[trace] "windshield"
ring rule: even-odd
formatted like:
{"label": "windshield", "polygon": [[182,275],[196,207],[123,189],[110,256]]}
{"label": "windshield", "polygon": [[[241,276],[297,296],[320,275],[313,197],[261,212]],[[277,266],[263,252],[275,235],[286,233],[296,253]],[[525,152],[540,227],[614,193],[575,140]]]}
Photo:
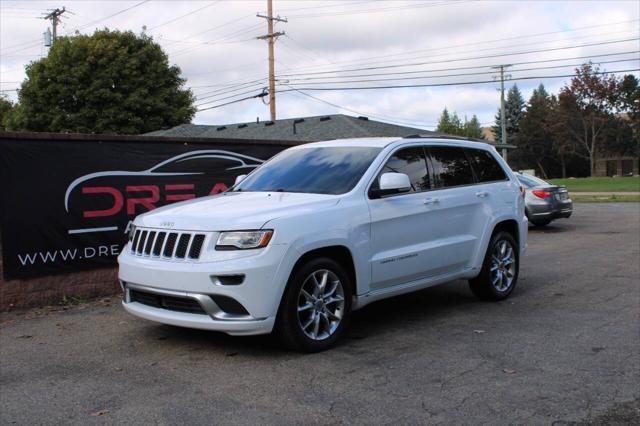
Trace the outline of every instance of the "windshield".
{"label": "windshield", "polygon": [[336,195],[345,193],[353,189],[369,166],[381,150],[377,148],[365,147],[318,147],[286,150],[259,168],[232,190],[236,191],[285,192],[292,192],[326,194]]}
{"label": "windshield", "polygon": [[548,183],[536,177],[529,175],[518,174],[517,176],[521,183],[525,184],[528,187],[533,187],[543,185],[549,185]]}

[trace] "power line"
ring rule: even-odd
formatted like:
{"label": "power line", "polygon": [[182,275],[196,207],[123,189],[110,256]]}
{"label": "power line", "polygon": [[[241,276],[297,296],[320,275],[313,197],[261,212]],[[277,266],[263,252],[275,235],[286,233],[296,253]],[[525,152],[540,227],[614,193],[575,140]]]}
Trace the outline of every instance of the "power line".
{"label": "power line", "polygon": [[447,63],[481,59],[485,59],[509,56],[521,55],[533,53],[538,53],[556,51],[586,47],[606,45],[631,41],[638,41],[640,38],[631,38],[619,40],[584,44],[563,47],[531,50],[525,51],[472,57],[444,60],[423,62],[404,64],[391,65],[371,67],[357,68],[342,70],[322,71],[303,73],[280,74],[280,76],[314,75],[336,73],[361,71],[383,69],[397,68],[415,66],[443,63]]}
{"label": "power line", "polygon": [[187,13],[179,16],[167,21],[149,28],[147,28],[147,31],[152,31],[156,29],[170,24],[184,18],[194,14],[201,11],[205,9],[213,6],[218,3],[222,0],[218,0],[210,3],[204,6]]}
{"label": "power line", "polygon": [[[197,107],[217,102],[224,100],[231,99],[235,97],[240,96],[251,93],[255,93],[256,91],[257,90],[253,89],[251,90],[236,94],[227,96],[213,100],[200,103],[201,104],[196,104],[195,107]],[[264,94],[264,91],[260,92]]]}
{"label": "power line", "polygon": [[[144,0],[129,7],[118,11],[110,15],[104,17],[97,20],[92,21],[86,24],[73,28],[73,31],[78,31],[92,25],[111,18],[121,14],[144,4],[151,0]],[[26,42],[4,48],[5,52],[8,48],[12,54],[40,45],[40,39],[37,39],[37,42],[33,41]],[[10,49],[21,46],[25,46],[17,50],[12,50]]]}
{"label": "power line", "polygon": [[307,14],[291,15],[292,18],[302,19],[329,16],[339,16],[356,15],[398,11],[433,7],[445,5],[456,5],[468,2],[469,0],[460,0],[456,1],[447,1],[424,3],[417,5],[409,5],[369,9],[351,11],[331,12],[323,12]]}
{"label": "power line", "polygon": [[363,1],[345,2],[342,1],[339,3],[327,5],[321,5],[304,7],[292,8],[286,8],[280,10],[283,12],[288,12],[301,10],[316,9],[325,8],[342,7],[360,4],[367,3],[372,3],[372,0]]}
{"label": "power line", "polygon": [[[337,61],[330,63],[325,66],[341,64],[354,64],[360,62],[366,62],[362,65],[367,65],[373,63],[386,62],[384,61],[375,61],[371,62],[371,59],[376,59],[381,58],[386,59],[395,56],[404,56],[422,52],[430,52],[438,50],[447,50],[460,47],[483,45],[491,43],[496,43],[502,41],[507,41],[525,38],[530,38],[568,32],[577,32],[590,29],[608,26],[625,24],[639,22],[640,19],[636,19],[632,20],[622,21],[603,24],[593,25],[563,30],[510,37],[497,39],[487,40],[476,42],[444,46],[438,48],[422,49],[392,54],[362,58],[357,60]],[[317,68],[317,65],[312,66],[298,67],[293,70],[300,70],[312,67]]]}
{"label": "power line", "polygon": [[[294,90],[317,91],[340,91],[361,90],[384,89],[407,88],[433,87],[480,84],[495,83],[495,80],[481,80],[483,81],[459,82],[440,83],[428,84],[415,84],[374,86],[352,87],[324,87],[320,88],[314,87],[299,87]],[[576,74],[565,74],[563,75],[541,76],[530,76],[511,78],[514,81],[540,79],[541,80],[546,79],[561,78],[574,77]],[[605,71],[594,73],[599,75],[632,72],[640,71],[640,67],[635,69],[629,69],[609,71]],[[283,90],[280,92],[286,92],[295,89],[290,89],[288,90]]]}
{"label": "power line", "polygon": [[[551,40],[547,41],[542,41],[527,43],[520,43],[515,45],[499,46],[482,49],[475,49],[459,51],[455,54],[490,52],[510,53],[509,48],[520,48],[533,45],[541,48],[543,44],[556,43],[558,40]],[[586,38],[599,37],[598,41],[608,41],[601,38],[603,36],[607,36],[624,34],[625,37],[638,36],[638,31],[633,29],[630,35],[628,30],[611,33],[598,34],[568,38],[562,41],[576,40],[576,39],[587,42]],[[376,61],[362,64],[358,66],[369,65],[379,65],[389,63],[398,63],[399,59],[392,59],[390,60]],[[446,58],[451,56],[451,53],[447,53],[443,54],[431,55],[427,57],[431,60],[438,58]],[[404,61],[409,60],[415,60],[424,58],[424,56],[419,56],[403,59]],[[436,48],[430,50],[444,50],[441,48]]]}
{"label": "power line", "polygon": [[[235,31],[221,37],[217,38],[204,42],[202,42],[202,46],[189,47],[169,53],[170,56],[177,57],[196,50],[203,46],[220,44],[225,41],[229,40],[230,38],[248,33],[261,27],[261,24],[255,24]],[[225,25],[221,25],[221,27]]]}
{"label": "power line", "polygon": [[[335,83],[336,84],[361,83],[392,81],[430,79],[431,78],[442,78],[468,76],[473,76],[490,74],[494,71],[483,71],[481,72],[462,73],[439,75],[423,76],[401,77],[376,79],[360,80],[324,81],[316,82],[318,81],[311,82],[293,83],[289,80],[289,84],[308,84],[319,85]],[[533,67],[521,69],[515,69],[511,72],[521,72],[539,70],[555,69],[571,67],[579,67],[584,63],[573,63],[571,64],[566,64],[542,67]],[[623,59],[607,61],[600,61],[596,63],[602,64],[619,63],[623,62],[640,61],[640,59]],[[493,68],[500,67],[500,65],[493,65],[489,66],[477,67],[480,68]],[[512,67],[514,64],[510,64]]]}
{"label": "power line", "polygon": [[[248,89],[250,87],[252,87],[252,90],[256,90],[257,87],[264,87],[266,82],[262,81],[263,82],[257,82],[250,85],[238,87],[233,89],[228,90],[219,92],[218,93],[205,96],[202,96],[202,94],[196,98],[197,101],[201,101],[207,99],[213,98],[217,98],[222,95]],[[209,103],[214,101],[208,101]],[[248,93],[250,92],[245,92]]]}
{"label": "power line", "polygon": [[[308,77],[288,79],[288,81],[305,81],[327,79],[332,79],[358,77],[382,76],[391,75],[404,75],[417,74],[431,72],[454,71],[490,68],[499,64],[492,64],[490,65],[485,65],[461,67],[445,68],[410,71],[401,71],[385,73],[372,73],[341,76]],[[640,50],[636,51],[631,51],[593,55],[578,56],[565,58],[532,61],[512,62],[513,66],[563,61],[568,60],[591,59],[603,57],[615,56],[640,53]],[[638,59],[637,57],[626,59],[630,61]],[[595,62],[602,63],[600,61]]]}
{"label": "power line", "polygon": [[[207,29],[203,31],[193,34],[182,39],[182,41],[191,39],[198,36],[214,31],[218,29],[240,21],[249,17],[253,16],[252,14],[248,14],[221,24]],[[176,43],[181,42],[180,41],[175,41],[167,44],[167,46]]]}
{"label": "power line", "polygon": [[78,31],[86,28],[100,22],[104,21],[138,7],[144,4],[149,2],[151,0],[144,0],[131,6],[96,20],[90,22],[86,24],[73,28],[72,31]]}
{"label": "power line", "polygon": [[251,99],[262,97],[267,95],[265,93],[261,93],[253,96],[251,96],[236,100],[221,104],[209,107],[203,108],[196,110],[199,112],[203,111],[217,108],[240,102]]}
{"label": "power line", "polygon": [[407,124],[419,127],[434,127],[438,124],[431,123],[417,122],[409,120],[393,117],[370,113],[363,112],[339,105],[314,96],[296,89],[292,88],[296,91],[292,94],[298,93],[314,100],[334,107],[343,110],[348,111],[361,116],[366,116],[381,119],[386,121],[399,123],[403,125],[407,125]]}
{"label": "power line", "polygon": [[[343,91],[372,90],[405,88],[437,87],[470,85],[483,84],[494,84],[495,80],[487,80],[464,82],[455,82],[428,84],[394,85],[380,86],[354,87],[318,88],[296,88],[292,87],[288,89],[280,90],[280,93],[308,91]],[[566,74],[562,75],[532,76],[527,76],[512,78],[511,81],[538,80],[546,80],[551,79],[575,77],[575,74]],[[205,108],[198,109],[198,111],[202,111],[217,108],[255,98],[266,96],[264,92],[258,94]],[[640,67],[633,69],[629,69],[609,71],[603,71],[595,72],[596,75],[604,75],[620,73],[635,72],[640,71]],[[243,95],[239,93],[237,96]]]}

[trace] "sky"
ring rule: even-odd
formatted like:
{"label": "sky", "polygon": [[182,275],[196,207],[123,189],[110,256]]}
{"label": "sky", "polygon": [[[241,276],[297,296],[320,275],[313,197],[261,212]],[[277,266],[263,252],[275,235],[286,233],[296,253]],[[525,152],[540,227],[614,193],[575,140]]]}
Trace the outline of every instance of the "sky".
{"label": "sky", "polygon": [[[468,119],[475,114],[483,125],[492,125],[500,101],[500,84],[494,66],[508,63],[506,87],[517,84],[526,100],[541,82],[554,94],[567,84],[577,65],[590,60],[606,71],[633,70],[623,73],[640,76],[640,1],[470,1],[466,0],[326,1],[274,0],[274,13],[288,22],[277,22],[274,30],[286,33],[275,41],[277,119],[339,113],[368,116],[372,119],[433,130],[444,107]],[[267,42],[255,38],[267,32],[267,21],[255,15],[266,13],[267,0],[177,1],[159,0],[115,1],[62,0],[58,1],[0,1],[0,93],[15,101],[20,84],[25,78],[24,66],[47,55],[42,34],[51,23],[41,17],[51,9],[66,7],[58,31],[58,35],[89,34],[100,28],[145,32],[163,47],[171,63],[180,67],[187,86],[194,92],[199,111],[192,121],[197,124],[226,124],[269,119],[269,106],[260,98],[242,99],[262,93],[268,85]],[[384,88],[378,86],[414,86]]]}

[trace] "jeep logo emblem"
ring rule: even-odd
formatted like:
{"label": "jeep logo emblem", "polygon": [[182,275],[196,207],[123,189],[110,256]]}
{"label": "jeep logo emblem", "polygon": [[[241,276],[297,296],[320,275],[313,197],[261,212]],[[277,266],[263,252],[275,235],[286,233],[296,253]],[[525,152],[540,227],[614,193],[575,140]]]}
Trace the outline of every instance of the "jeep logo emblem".
{"label": "jeep logo emblem", "polygon": [[173,222],[161,222],[160,225],[160,227],[167,228],[173,228],[173,227],[175,223]]}

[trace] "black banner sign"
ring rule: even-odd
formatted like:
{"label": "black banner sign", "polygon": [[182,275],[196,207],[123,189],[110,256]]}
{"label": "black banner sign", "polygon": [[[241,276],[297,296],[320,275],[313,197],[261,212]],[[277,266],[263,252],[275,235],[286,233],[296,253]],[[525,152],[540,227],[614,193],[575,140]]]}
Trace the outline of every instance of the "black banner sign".
{"label": "black banner sign", "polygon": [[158,138],[90,137],[60,140],[59,135],[51,139],[40,137],[29,139],[1,135],[0,140],[0,175],[2,186],[0,200],[3,258],[3,275],[7,278],[20,278],[113,265],[126,240],[130,221],[137,215],[166,204],[222,192],[232,185],[237,175],[246,174],[275,154],[291,145],[231,140],[198,142],[162,141]]}

